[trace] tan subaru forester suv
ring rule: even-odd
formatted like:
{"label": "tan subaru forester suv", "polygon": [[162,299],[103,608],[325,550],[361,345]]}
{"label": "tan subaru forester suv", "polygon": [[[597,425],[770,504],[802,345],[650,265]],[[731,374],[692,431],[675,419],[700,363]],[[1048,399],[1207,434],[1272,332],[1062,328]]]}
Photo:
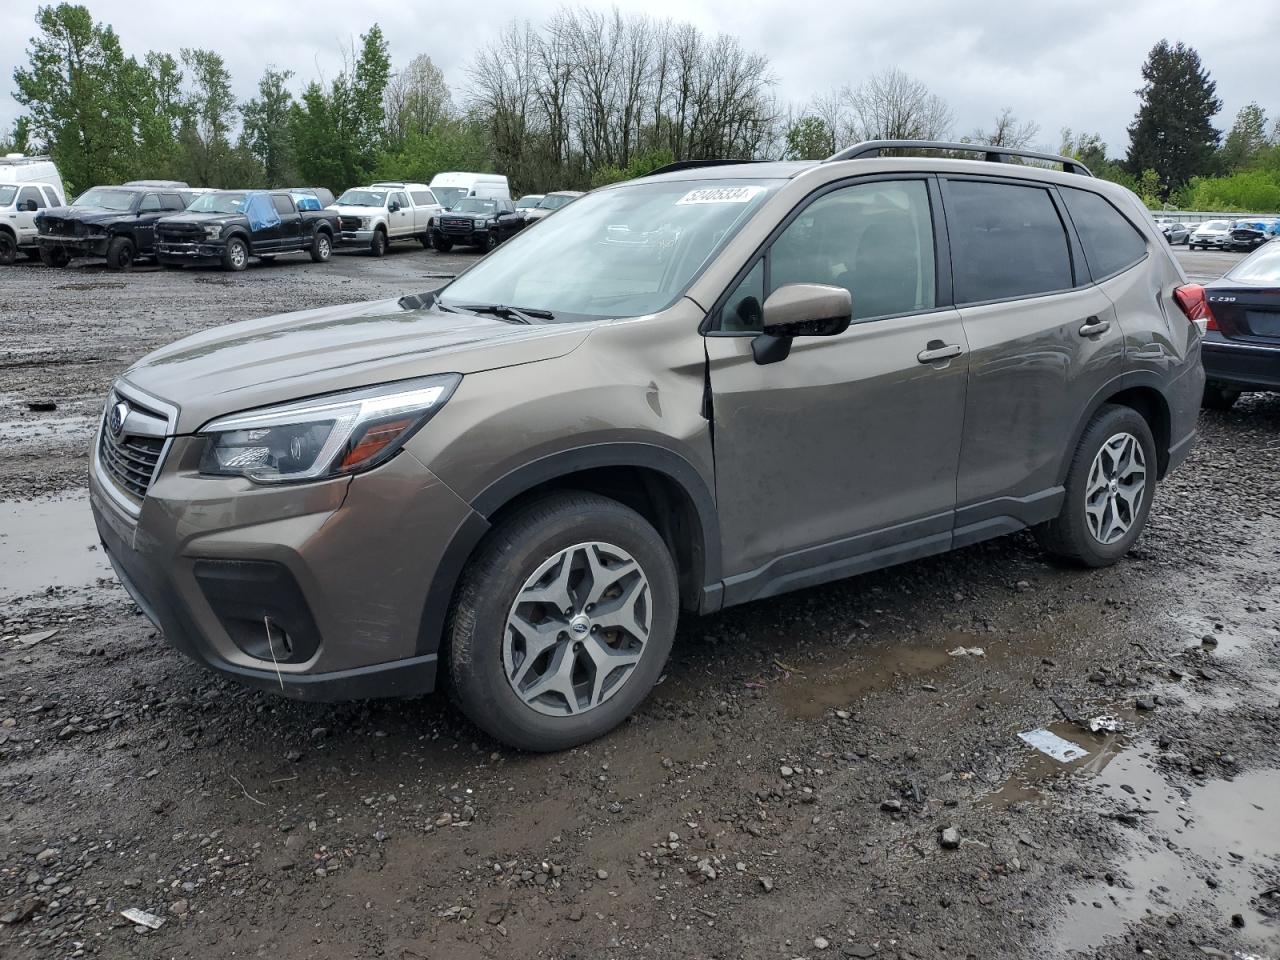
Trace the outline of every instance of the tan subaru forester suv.
{"label": "tan subaru forester suv", "polygon": [[954,159],[974,146],[871,141],[818,163],[686,163],[586,195],[432,293],[241,322],[189,337],[139,360],[113,385],[93,452],[91,490],[98,531],[122,583],[176,649],[233,679],[308,700],[428,693],[446,673],[461,708],[493,737],[532,751],[562,749],[605,733],[634,711],[661,675],[682,610],[701,614],[1031,528],[1049,552],[1094,568],[1117,562],[1140,535],[1161,478],[1188,454],[1204,383],[1199,355],[1205,310],[1140,201],[1069,160],[993,149],[981,159]]}

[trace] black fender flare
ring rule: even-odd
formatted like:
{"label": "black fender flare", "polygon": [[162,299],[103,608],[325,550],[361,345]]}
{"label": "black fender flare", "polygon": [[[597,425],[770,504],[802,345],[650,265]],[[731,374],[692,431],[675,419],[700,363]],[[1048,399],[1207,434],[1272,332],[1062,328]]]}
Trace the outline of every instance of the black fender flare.
{"label": "black fender flare", "polygon": [[703,612],[713,612],[721,606],[721,548],[717,509],[713,495],[697,469],[684,456],[668,448],[651,443],[622,441],[591,444],[559,451],[523,465],[492,482],[471,501],[472,512],[451,537],[429,587],[420,624],[417,655],[435,653],[444,640],[447,617],[457,583],[476,546],[491,527],[491,519],[504,506],[538,486],[581,471],[603,467],[632,467],[652,470],[665,476],[682,490],[692,503],[701,529],[703,556]]}

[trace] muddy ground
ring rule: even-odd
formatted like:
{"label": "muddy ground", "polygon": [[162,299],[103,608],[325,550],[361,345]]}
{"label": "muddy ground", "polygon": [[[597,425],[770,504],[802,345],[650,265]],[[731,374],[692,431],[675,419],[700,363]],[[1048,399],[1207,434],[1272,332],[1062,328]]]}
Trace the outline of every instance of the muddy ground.
{"label": "muddy ground", "polygon": [[[287,260],[232,276],[213,271],[0,269],[0,849],[0,957],[522,958],[906,958],[1280,956],[1280,396],[1248,398],[1229,414],[1205,412],[1192,458],[1160,488],[1147,533],[1126,562],[1096,573],[1047,564],[1027,534],[683,623],[663,684],[629,724],[589,747],[554,756],[526,756],[489,742],[441,698],[335,706],[296,704],[220,681],[169,649],[113,582],[96,549],[83,491],[87,447],[109,380],[146,349],[188,332],[257,314],[427,290],[473,258],[402,248],[381,261],[346,253],[327,266]],[[1059,763],[1017,736],[1044,728],[1076,745],[1077,759]],[[1207,278],[1227,268],[1224,255],[1181,253],[1190,273]],[[1073,721],[1116,716],[1123,732],[1091,734]],[[164,920],[154,932],[122,917],[132,907]]]}

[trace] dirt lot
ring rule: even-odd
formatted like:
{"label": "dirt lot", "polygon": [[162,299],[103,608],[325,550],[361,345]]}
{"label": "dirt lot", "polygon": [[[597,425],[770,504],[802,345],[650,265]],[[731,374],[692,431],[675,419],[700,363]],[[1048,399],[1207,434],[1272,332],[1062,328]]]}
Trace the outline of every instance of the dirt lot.
{"label": "dirt lot", "polygon": [[[96,548],[83,491],[87,447],[108,383],[133,357],[180,335],[236,319],[324,304],[422,292],[473,260],[404,247],[382,260],[344,253],[327,266],[292,259],[231,276],[214,271],[108,273],[86,266],[59,272],[22,264],[0,274],[0,776],[0,956],[364,958],[849,957],[1280,957],[1280,396],[1248,398],[1229,414],[1206,413],[1192,458],[1160,488],[1147,534],[1127,561],[1100,573],[1061,569],[1044,562],[1027,534],[683,623],[664,681],[632,722],[597,744],[556,756],[525,756],[488,742],[442,699],[329,706],[291,703],[218,680],[169,649],[113,582]],[[1062,764],[1017,737],[1043,728],[1076,744],[1082,756]],[[1219,275],[1231,257],[1181,253],[1192,275]],[[1070,720],[1114,714],[1124,732],[1092,735]],[[164,920],[154,932],[120,916],[137,907]]]}

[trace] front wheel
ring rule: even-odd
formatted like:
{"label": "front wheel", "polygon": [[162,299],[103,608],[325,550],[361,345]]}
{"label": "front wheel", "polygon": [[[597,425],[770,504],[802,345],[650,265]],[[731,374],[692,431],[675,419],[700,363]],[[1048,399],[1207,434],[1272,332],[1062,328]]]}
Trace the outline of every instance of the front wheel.
{"label": "front wheel", "polygon": [[433,245],[431,234],[429,232],[420,235],[419,239],[424,249],[431,249]]}
{"label": "front wheel", "polygon": [[371,241],[370,250],[373,257],[381,257],[386,254],[388,247],[388,243],[387,234],[382,229],[376,229]]}
{"label": "front wheel", "polygon": [[127,237],[117,237],[112,239],[107,249],[106,262],[109,269],[121,271],[127,271],[132,270],[136,256],[136,249],[132,240]]}
{"label": "front wheel", "polygon": [[486,252],[492,251],[498,244],[498,238],[494,233],[490,232],[482,245],[482,249]]}
{"label": "front wheel", "polygon": [[434,246],[436,250],[446,253],[450,251],[453,246],[453,242],[450,238],[437,234],[434,238]]}
{"label": "front wheel", "polygon": [[41,262],[46,266],[51,267],[65,267],[70,261],[70,256],[65,249],[58,247],[51,247],[41,246],[39,254]]}
{"label": "front wheel", "polygon": [[248,247],[244,240],[239,237],[232,237],[227,242],[222,257],[222,264],[224,269],[235,272],[243,271],[247,266],[249,255]]}
{"label": "front wheel", "polygon": [[675,567],[663,539],[642,516],[618,502],[595,494],[566,492],[531,501],[490,532],[463,574],[450,616],[449,649],[450,688],[465,713],[488,734],[512,746],[530,751],[554,751],[573,747],[605,734],[632,713],[657,682],[673,642],[678,612],[678,591]]}
{"label": "front wheel", "polygon": [[321,231],[314,236],[310,252],[311,259],[315,262],[320,263],[326,262],[330,259],[332,251],[332,244],[330,236],[327,232]]}
{"label": "front wheel", "polygon": [[1156,487],[1158,464],[1154,440],[1148,422],[1135,410],[1126,406],[1106,405],[1092,418],[1078,444],[1067,475],[1064,499],[1059,516],[1034,530],[1041,546],[1052,555],[1088,567],[1108,566],[1119,560],[1136,541],[1146,522]]}

